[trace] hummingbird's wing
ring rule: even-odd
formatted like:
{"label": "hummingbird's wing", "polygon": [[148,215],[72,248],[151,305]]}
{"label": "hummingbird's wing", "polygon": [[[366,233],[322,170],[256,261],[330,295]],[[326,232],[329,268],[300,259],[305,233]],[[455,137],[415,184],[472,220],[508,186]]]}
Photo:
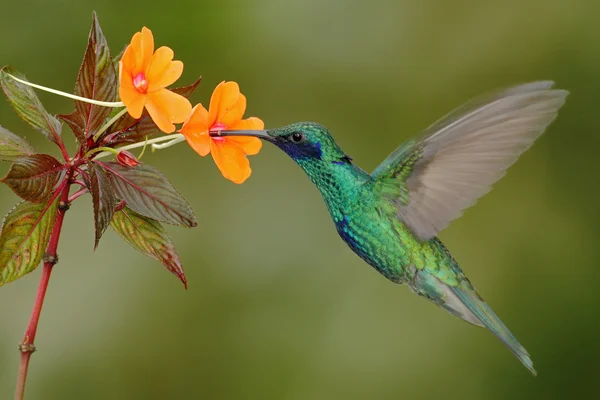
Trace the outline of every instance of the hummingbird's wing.
{"label": "hummingbird's wing", "polygon": [[452,112],[426,130],[421,137],[404,144],[387,157],[371,174],[383,196],[389,199],[402,222],[410,228],[415,235],[424,240],[434,237],[480,197],[489,191],[492,185],[504,175],[505,171],[542,133],[555,117],[559,108],[563,105],[568,91],[551,89],[553,82],[541,81],[510,88],[479,98]]}

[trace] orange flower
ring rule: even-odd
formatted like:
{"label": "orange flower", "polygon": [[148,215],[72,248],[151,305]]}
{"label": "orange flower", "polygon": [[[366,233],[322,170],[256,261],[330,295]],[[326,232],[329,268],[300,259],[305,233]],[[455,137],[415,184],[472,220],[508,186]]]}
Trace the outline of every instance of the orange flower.
{"label": "orange flower", "polygon": [[120,85],[119,92],[121,100],[125,105],[130,115],[136,119],[140,118],[145,106],[155,124],[165,133],[172,133],[175,129],[174,123],[180,123],[186,120],[191,111],[191,103],[184,97],[165,89],[179,78],[183,71],[183,63],[179,61],[173,61],[174,53],[170,48],[162,46],[154,52],[154,41],[152,32],[144,26],[140,32],[136,32],[119,62],[120,76]]}
{"label": "orange flower", "polygon": [[250,176],[251,171],[247,155],[255,155],[260,151],[262,144],[259,138],[253,137],[238,137],[234,136],[220,137],[211,137],[208,132],[218,130],[264,130],[264,121],[254,117],[242,119],[246,108],[246,97],[241,93],[237,82],[221,82],[215,89],[211,98],[208,112],[200,103],[193,108],[191,116],[183,125],[180,131],[185,137],[188,143],[196,152],[202,156],[212,153],[214,161],[224,177],[236,183],[242,183]]}

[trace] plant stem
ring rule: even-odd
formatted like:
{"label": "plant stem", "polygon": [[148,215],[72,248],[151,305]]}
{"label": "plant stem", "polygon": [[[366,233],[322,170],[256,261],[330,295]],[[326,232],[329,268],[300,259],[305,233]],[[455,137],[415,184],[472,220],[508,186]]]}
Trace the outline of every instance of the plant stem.
{"label": "plant stem", "polygon": [[127,112],[127,108],[124,108],[120,111],[112,118],[102,126],[94,136],[92,140],[97,141],[100,136],[111,126],[118,120]]}
{"label": "plant stem", "polygon": [[107,102],[90,99],[78,96],[68,93],[50,88],[36,84],[30,82],[25,80],[20,79],[10,74],[6,74],[13,79],[21,83],[44,91],[87,103],[107,107],[111,107],[115,108],[118,107],[122,107],[125,105],[121,102]]}
{"label": "plant stem", "polygon": [[68,201],[71,203],[78,198],[88,192],[88,188],[84,187],[82,188],[69,197]]}
{"label": "plant stem", "polygon": [[65,214],[68,208],[69,192],[71,183],[70,181],[73,174],[73,169],[71,168],[63,186],[60,190],[60,198],[56,218],[54,223],[44,259],[43,269],[34,304],[33,310],[22,342],[19,347],[21,354],[21,359],[15,394],[15,400],[22,400],[24,397],[24,392],[30,358],[35,349],[34,342],[38,324],[47,288],[53,266],[58,262],[57,249],[60,235]]}
{"label": "plant stem", "polygon": [[111,154],[116,155],[121,151],[118,149],[116,149],[108,147],[98,147],[88,151],[84,156],[85,159],[90,158],[90,156],[96,153],[102,152],[113,153]]}
{"label": "plant stem", "polygon": [[156,144],[157,143],[152,144],[152,148],[155,150],[159,150],[167,148],[184,141],[186,140],[184,136],[183,135],[179,135],[172,140],[167,142],[168,143]]}
{"label": "plant stem", "polygon": [[[129,150],[157,143],[168,141],[172,141],[175,139],[183,139],[185,137],[181,134],[173,134],[164,136],[149,140],[145,140],[144,142],[139,142],[117,148],[118,151]],[[102,152],[95,158],[97,159],[105,157],[110,155],[113,153],[106,152]],[[177,142],[184,141],[180,140]]]}

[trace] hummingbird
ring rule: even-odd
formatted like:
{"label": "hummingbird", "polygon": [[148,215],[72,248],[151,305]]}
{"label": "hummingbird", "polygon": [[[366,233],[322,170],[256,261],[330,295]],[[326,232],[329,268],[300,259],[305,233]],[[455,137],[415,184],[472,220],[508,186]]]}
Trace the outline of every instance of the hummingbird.
{"label": "hummingbird", "polygon": [[487,328],[504,343],[532,374],[536,375],[530,355],[475,289],[447,248],[437,236],[442,230],[491,189],[492,185],[504,175],[506,170],[543,132],[554,119],[569,93],[564,90],[552,89],[552,81],[538,81],[496,91],[475,99],[448,114],[416,137],[399,146],[370,174],[358,167],[336,142],[326,127],[314,122],[299,122],[278,129],[246,131],[232,130],[210,131],[211,136],[254,136],[274,144],[292,158],[319,190],[327,207],[338,233],[351,250],[386,278],[395,283],[407,285],[412,291],[471,324]]}

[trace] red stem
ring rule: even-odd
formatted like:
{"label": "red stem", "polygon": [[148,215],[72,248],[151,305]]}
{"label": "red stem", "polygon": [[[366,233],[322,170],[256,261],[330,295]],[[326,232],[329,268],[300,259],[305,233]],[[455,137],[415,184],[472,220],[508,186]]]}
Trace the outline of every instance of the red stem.
{"label": "red stem", "polygon": [[68,198],[68,202],[71,203],[78,198],[88,192],[88,189],[85,187],[83,187]]}
{"label": "red stem", "polygon": [[30,320],[24,335],[23,341],[19,347],[21,354],[21,359],[15,395],[15,400],[22,400],[24,397],[24,392],[30,358],[35,349],[34,342],[38,324],[47,288],[52,270],[52,267],[58,262],[57,249],[60,235],[65,214],[69,205],[69,193],[73,171],[70,167],[65,183],[60,190],[60,198],[55,222],[51,234],[44,259],[44,263],[40,283],[38,288],[34,305]]}
{"label": "red stem", "polygon": [[56,140],[56,143],[60,150],[65,162],[69,162],[70,158],[67,150],[61,138],[58,134],[57,132],[53,132],[54,139]]}

